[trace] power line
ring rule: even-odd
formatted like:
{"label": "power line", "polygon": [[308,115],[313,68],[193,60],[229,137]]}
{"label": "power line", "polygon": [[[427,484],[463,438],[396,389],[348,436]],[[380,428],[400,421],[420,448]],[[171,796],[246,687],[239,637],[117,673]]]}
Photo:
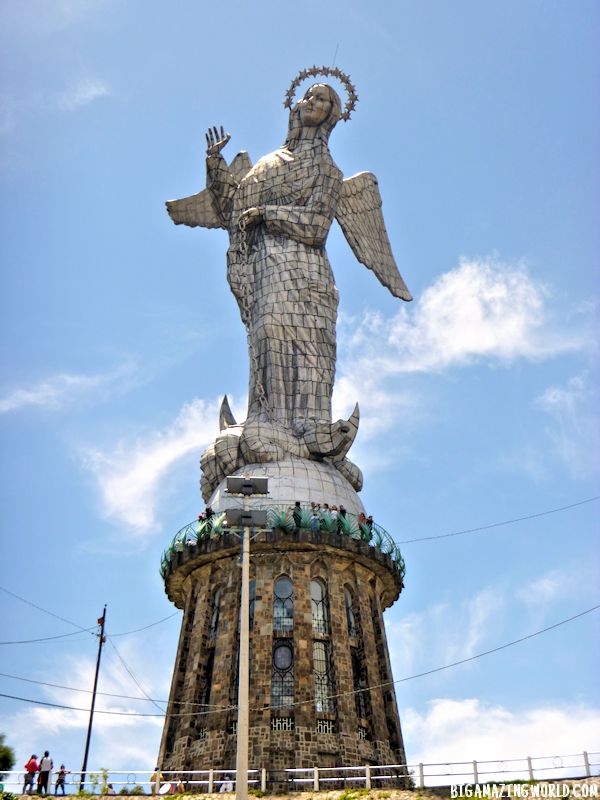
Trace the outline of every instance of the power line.
{"label": "power line", "polygon": [[40,606],[1,586],[0,589],[1,590],[19,600],[33,607],[70,625],[79,629],[81,631],[88,632],[91,630],[78,625],[78,624]]}
{"label": "power line", "polygon": [[[0,693],[0,697],[16,700],[42,706],[67,710],[80,711],[89,713],[89,708],[84,708],[76,707],[27,698]],[[147,717],[153,717],[166,716],[163,714],[148,714],[133,712],[116,711],[100,710],[96,709],[94,713],[100,714],[124,716]]]}
{"label": "power line", "polygon": [[[460,660],[416,674],[399,679],[365,687],[357,690],[348,691],[330,695],[326,699],[333,699],[358,694],[362,692],[394,685],[443,671],[475,660],[510,647],[559,627],[575,620],[600,608],[600,603],[584,611],[539,630],[509,642]],[[282,707],[288,708],[301,705],[305,705],[307,701],[293,702]],[[274,707],[269,705],[252,709],[256,711],[265,711]]]}
{"label": "power line", "polygon": [[[222,711],[231,709],[231,706],[226,706],[188,701],[171,701],[152,698],[148,697],[132,696],[123,694],[97,691],[96,694],[107,697],[145,702],[149,701],[159,703],[183,706],[198,706],[204,708],[213,708]],[[0,672],[0,677],[4,677],[37,685],[69,691],[87,694],[92,694],[92,690],[88,689],[78,688],[55,683],[37,680],[21,676]]]}
{"label": "power line", "polygon": [[52,640],[79,635],[82,631],[89,632],[93,632],[97,625],[89,628],[75,631],[68,633],[53,636],[27,640],[6,641],[0,642],[0,645],[6,645],[25,644],[49,641]]}
{"label": "power line", "polygon": [[112,638],[131,634],[146,630],[163,622],[179,614],[179,609],[171,614],[157,621],[136,629],[124,632],[117,633],[111,634],[110,638]]}
{"label": "power line", "polygon": [[[33,607],[43,612],[75,627],[82,631],[88,632],[93,631],[93,628],[85,628],[32,602],[9,590],[4,587],[0,586],[0,590]],[[179,614],[179,609],[171,614],[145,626],[128,631],[112,634],[111,637],[123,636],[143,631],[159,624]],[[26,640],[22,642],[6,642],[6,644],[14,644],[29,643],[29,641],[42,641],[42,639],[36,640]],[[58,637],[46,637],[47,639],[60,638]],[[2,641],[0,644],[4,644]]]}
{"label": "power line", "polygon": [[108,637],[109,643],[114,650],[122,665],[144,696],[145,699],[149,701],[162,713],[164,713],[164,709],[159,706],[157,702],[150,697],[132,672],[119,652],[115,644],[112,642],[111,637]]}
{"label": "power line", "polygon": [[[343,692],[331,695],[323,699],[334,699],[405,682],[446,670],[478,659],[491,654],[508,648],[543,634],[600,609],[600,603],[577,614],[534,632],[477,654],[448,664],[392,681],[382,683],[355,690]],[[96,713],[114,715],[144,717],[178,717],[196,715],[200,712],[195,711],[172,714],[146,714],[134,712],[105,711],[97,710]],[[70,710],[83,711],[89,710],[60,704],[52,703],[0,693],[0,697],[4,697],[34,704],[47,706]],[[279,709],[296,707],[313,703],[315,699],[311,699],[275,707],[270,705],[251,708],[252,711],[265,711],[275,708]],[[237,705],[211,711],[202,712],[202,716],[236,710]]]}
{"label": "power line", "polygon": [[493,523],[486,525],[444,534],[408,539],[396,542],[394,543],[398,545],[447,538],[486,530],[548,515],[571,509],[585,504],[599,500],[600,496],[595,496],[575,503],[552,509],[511,519]]}

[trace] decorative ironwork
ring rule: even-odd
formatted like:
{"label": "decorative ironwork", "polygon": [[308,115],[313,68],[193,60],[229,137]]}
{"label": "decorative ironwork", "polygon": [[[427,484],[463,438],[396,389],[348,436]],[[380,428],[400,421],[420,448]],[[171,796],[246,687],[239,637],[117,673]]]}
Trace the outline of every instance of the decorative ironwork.
{"label": "decorative ironwork", "polygon": [[317,734],[331,734],[335,733],[335,724],[333,720],[321,719],[317,719],[316,724],[316,730]]}
{"label": "decorative ironwork", "polygon": [[358,632],[355,613],[354,611],[355,605],[354,597],[351,591],[348,587],[344,587],[344,596],[346,615],[348,629],[348,633],[351,638],[356,638]]}
{"label": "decorative ironwork", "polygon": [[291,639],[276,639],[273,644],[272,665],[271,700],[272,707],[282,707],[294,704],[294,666],[293,643]]}
{"label": "decorative ironwork", "polygon": [[329,634],[329,608],[327,590],[323,582],[319,578],[311,581],[310,587],[311,595],[312,617],[312,624],[313,632],[320,634]]}
{"label": "decorative ironwork", "polygon": [[[365,542],[378,551],[389,556],[403,579],[405,575],[405,564],[399,548],[386,530],[374,523],[370,526],[358,523],[358,516],[348,513],[343,517],[334,518],[330,512],[321,510],[319,531],[333,535],[337,534]],[[195,521],[186,525],[177,532],[162,555],[160,570],[161,575],[164,579],[177,552],[183,551],[186,547],[191,549],[201,541],[219,538],[230,531],[226,524],[226,514],[212,516],[210,525],[204,520]],[[267,520],[268,528],[285,532],[291,532],[298,529],[310,529],[310,507],[304,507],[300,510],[308,513],[296,515],[301,524],[297,525],[290,510],[285,507],[263,507],[256,510],[267,510]]]}
{"label": "decorative ironwork", "polygon": [[282,576],[277,579],[274,588],[273,613],[273,629],[280,632],[293,630],[294,623],[293,618],[294,609],[293,606],[293,585],[291,579],[287,576]]}
{"label": "decorative ironwork", "polygon": [[294,718],[292,717],[273,717],[271,720],[271,730],[277,732],[285,732],[294,731],[295,727]]}
{"label": "decorative ironwork", "polygon": [[313,669],[315,684],[315,708],[318,713],[327,712],[335,712],[335,707],[333,697],[333,684],[329,648],[329,643],[321,640],[317,640],[313,642]]}

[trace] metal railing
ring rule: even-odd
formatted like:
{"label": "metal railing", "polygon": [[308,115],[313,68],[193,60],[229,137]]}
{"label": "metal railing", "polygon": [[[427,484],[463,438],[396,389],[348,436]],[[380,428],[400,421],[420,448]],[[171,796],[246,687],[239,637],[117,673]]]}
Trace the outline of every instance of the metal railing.
{"label": "metal railing", "polygon": [[[576,780],[600,776],[600,752],[583,752],[578,754],[455,762],[430,762],[426,763],[329,767],[293,768],[280,770],[248,769],[248,783],[264,793],[287,791],[315,791],[352,788],[382,789],[409,784],[417,788],[463,784],[530,782],[554,780]],[[111,784],[117,794],[156,794],[166,784],[170,784],[173,791],[183,791],[187,793],[209,793],[234,790],[236,770],[211,769],[188,771],[161,771],[156,781],[150,781],[154,770],[92,770],[87,773],[85,787],[94,794],[100,794],[103,785]],[[23,788],[24,772],[4,772],[4,788],[17,794]],[[79,771],[66,775],[67,794],[77,792],[81,779]],[[49,781],[49,794],[53,794],[52,781]]]}
{"label": "metal railing", "polygon": [[[293,509],[288,507],[264,506],[257,506],[255,510],[267,510],[267,526],[272,530],[280,530],[287,534],[299,530],[313,530],[333,534],[340,534],[356,540],[365,542],[383,554],[389,555],[403,581],[406,569],[404,561],[399,548],[387,531],[376,523],[368,524],[359,522],[358,516],[347,512],[345,516],[334,517],[329,511],[320,510],[317,528],[311,518],[312,508],[302,506],[299,513],[294,517]],[[209,520],[200,519],[187,524],[178,531],[162,554],[160,572],[162,578],[166,576],[170,563],[177,553],[204,540],[218,538],[231,530],[227,526],[225,513],[213,515]]]}

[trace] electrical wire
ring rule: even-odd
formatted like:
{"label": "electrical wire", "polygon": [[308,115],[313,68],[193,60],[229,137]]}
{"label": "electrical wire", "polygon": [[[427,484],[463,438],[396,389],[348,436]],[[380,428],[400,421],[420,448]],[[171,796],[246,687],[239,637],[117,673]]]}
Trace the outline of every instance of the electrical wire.
{"label": "electrical wire", "polygon": [[[433,674],[467,663],[508,648],[545,633],[573,621],[594,611],[600,609],[600,603],[577,614],[534,632],[519,638],[466,658],[416,674],[395,680],[373,685],[359,689],[331,695],[323,699],[334,699],[376,689],[398,684]],[[306,704],[306,700],[295,703],[286,704],[285,708]],[[250,709],[256,711],[272,709],[272,705]]]}
{"label": "electrical wire", "polygon": [[117,633],[111,634],[111,638],[128,635],[131,634],[146,630],[163,622],[179,614],[180,613],[179,609],[171,614],[157,621],[142,627],[128,631]]}
{"label": "electrical wire", "polygon": [[122,665],[136,685],[144,696],[145,699],[149,701],[162,713],[164,713],[164,709],[154,700],[150,697],[135,676],[119,652],[115,644],[111,640],[110,636],[107,638],[109,643],[114,650]]}
{"label": "electrical wire", "polygon": [[[16,700],[42,706],[67,710],[80,711],[89,713],[90,709],[76,707],[27,698],[0,693],[0,697]],[[125,716],[146,717],[161,717],[165,714],[147,714],[134,712],[114,711],[95,709],[94,713],[99,714]]]}
{"label": "electrical wire", "polygon": [[[474,655],[445,665],[399,679],[331,695],[324,699],[335,699],[405,682],[446,670],[467,663],[508,648],[543,634],[600,609],[600,603],[577,614],[546,627],[511,641]],[[127,712],[96,710],[95,713],[114,715],[144,717],[166,717],[171,718],[198,715],[196,711],[174,713],[148,714],[133,712]],[[78,711],[86,711],[90,710],[60,704],[52,703],[0,693],[0,697],[17,700],[34,704]],[[311,704],[315,699],[311,699],[287,704],[275,707],[271,705],[252,707],[250,711],[267,711],[275,708],[278,710]],[[203,712],[203,716],[237,710],[237,705],[211,711]]]}
{"label": "electrical wire", "polygon": [[98,626],[94,626],[89,628],[75,631],[68,633],[53,636],[34,639],[24,640],[6,641],[0,642],[0,645],[6,645],[25,644],[49,641],[79,635],[83,631],[92,632]]}
{"label": "electrical wire", "polygon": [[600,496],[595,496],[575,503],[544,511],[515,518],[493,523],[486,525],[443,534],[409,539],[395,542],[398,545],[441,539],[482,531],[515,523],[545,516],[567,510],[592,502],[599,500]]}
{"label": "electrical wire", "polygon": [[[116,693],[104,692],[97,690],[96,694],[100,696],[145,702],[148,701],[159,703],[183,706],[198,706],[204,708],[213,708],[221,711],[230,709],[232,706],[226,706],[188,701],[172,701],[128,695]],[[41,681],[21,676],[0,672],[0,676],[19,681],[47,687],[61,689],[69,691],[87,694],[93,694],[93,690],[73,687],[44,681]]]}
{"label": "electrical wire", "polygon": [[[0,586],[0,590],[13,597],[42,612],[54,617],[75,627],[81,632],[89,632],[95,635],[94,630],[96,626],[85,628],[72,621],[44,608],[9,590],[4,587]],[[128,635],[146,630],[178,615],[181,611],[177,610],[171,614],[145,626],[128,631],[111,634],[111,637],[116,637]],[[0,642],[0,645],[7,644],[25,644],[35,642],[51,640],[73,635],[74,634],[64,634],[55,636],[29,640]]]}
{"label": "electrical wire", "polygon": [[92,629],[82,627],[76,623],[50,611],[32,602],[9,590],[4,587],[0,586],[0,590],[25,603],[33,607],[70,625],[79,629],[81,631],[88,632]]}

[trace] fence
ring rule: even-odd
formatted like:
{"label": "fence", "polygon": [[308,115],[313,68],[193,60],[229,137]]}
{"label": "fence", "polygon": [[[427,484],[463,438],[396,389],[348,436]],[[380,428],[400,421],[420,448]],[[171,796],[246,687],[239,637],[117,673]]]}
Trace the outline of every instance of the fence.
{"label": "fence", "polygon": [[[399,548],[387,531],[376,523],[363,524],[359,521],[359,517],[348,512],[345,516],[332,516],[331,511],[320,509],[318,530],[330,534],[339,534],[367,543],[384,554],[388,554],[403,579],[405,574],[405,564]],[[225,513],[221,513],[208,520],[199,519],[186,525],[178,531],[162,555],[160,573],[164,579],[167,574],[170,564],[175,558],[177,553],[204,541],[219,538],[230,530],[227,526]],[[308,507],[301,507],[298,516],[294,519],[294,512],[292,508],[261,505],[252,505],[255,510],[267,510],[267,527],[289,533],[299,530],[311,530],[311,522],[312,510]]]}
{"label": "fence", "polygon": [[[370,765],[347,767],[316,767],[279,770],[248,769],[248,783],[266,794],[271,790],[282,791],[314,791],[351,788],[382,789],[400,785],[409,777],[416,787],[421,788],[453,784],[572,779],[599,776],[600,752],[584,752],[576,754],[492,760],[473,760],[461,762],[435,762],[401,765]],[[235,770],[208,769],[193,771],[162,771],[160,781],[151,782],[152,770],[135,770],[123,771],[91,770],[86,775],[85,787],[89,791],[100,792],[104,784],[111,784],[117,794],[153,794],[167,783],[190,792],[206,792],[233,791],[235,783]],[[23,788],[24,772],[4,773],[4,786],[6,790],[18,792]],[[67,774],[67,789],[74,793],[78,790],[82,775],[78,772]]]}

